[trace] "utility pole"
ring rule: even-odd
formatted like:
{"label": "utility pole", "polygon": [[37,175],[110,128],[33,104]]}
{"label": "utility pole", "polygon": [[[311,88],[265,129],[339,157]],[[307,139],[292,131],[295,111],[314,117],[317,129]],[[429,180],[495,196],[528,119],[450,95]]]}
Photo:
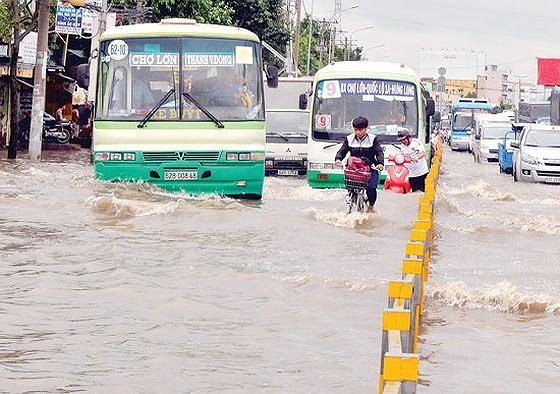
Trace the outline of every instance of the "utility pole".
{"label": "utility pole", "polygon": [[299,56],[299,49],[300,35],[301,13],[301,0],[297,0],[296,5],[296,13],[295,34],[295,38],[294,42],[293,55],[294,66],[297,75]]}
{"label": "utility pole", "polygon": [[38,33],[36,61],[34,71],[34,80],[31,123],[29,141],[29,157],[31,161],[39,161],[41,158],[41,147],[42,141],[43,119],[45,108],[45,96],[46,74],[48,58],[47,48],[48,44],[49,10],[49,0],[38,0]]}

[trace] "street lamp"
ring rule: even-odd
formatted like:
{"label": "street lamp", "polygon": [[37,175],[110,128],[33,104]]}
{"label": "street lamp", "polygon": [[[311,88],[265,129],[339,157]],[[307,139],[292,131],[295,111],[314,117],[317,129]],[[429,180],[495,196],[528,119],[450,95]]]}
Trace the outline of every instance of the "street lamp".
{"label": "street lamp", "polygon": [[517,91],[515,103],[515,114],[516,122],[520,121],[519,120],[519,104],[521,100],[520,95],[521,90],[520,87],[521,82],[521,78],[525,78],[528,76],[525,74],[511,74],[512,77],[518,78],[517,83]]}
{"label": "street lamp", "polygon": [[357,29],[349,33],[350,40],[349,38],[349,43],[348,44],[348,39],[345,40],[345,60],[349,60],[349,52],[348,47],[350,46],[351,48],[353,41],[353,35],[358,32],[371,29],[375,26],[373,25],[367,25],[367,26]]}
{"label": "street lamp", "polygon": [[[358,8],[359,7],[358,3],[349,7],[337,10],[335,12],[331,20],[333,20],[333,30],[331,40],[331,44],[329,47],[329,62],[335,60],[336,55],[335,51],[336,47],[336,23],[340,23],[342,26],[341,14],[343,12]],[[339,31],[343,31],[340,28]]]}

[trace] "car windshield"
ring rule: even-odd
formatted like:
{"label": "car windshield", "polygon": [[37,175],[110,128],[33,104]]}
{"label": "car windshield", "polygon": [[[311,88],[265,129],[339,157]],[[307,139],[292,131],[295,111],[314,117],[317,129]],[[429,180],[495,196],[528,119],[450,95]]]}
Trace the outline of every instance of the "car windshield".
{"label": "car windshield", "polygon": [[274,132],[283,134],[292,133],[307,134],[309,125],[309,111],[266,111],[266,128],[267,132]]}
{"label": "car windshield", "polygon": [[529,130],[526,137],[524,146],[543,147],[560,148],[560,130],[540,130],[537,129],[533,130]]}
{"label": "car windshield", "polygon": [[494,127],[485,127],[482,132],[481,136],[485,139],[503,139],[503,138],[506,133],[511,131],[511,125],[507,124],[509,125],[504,126]]}

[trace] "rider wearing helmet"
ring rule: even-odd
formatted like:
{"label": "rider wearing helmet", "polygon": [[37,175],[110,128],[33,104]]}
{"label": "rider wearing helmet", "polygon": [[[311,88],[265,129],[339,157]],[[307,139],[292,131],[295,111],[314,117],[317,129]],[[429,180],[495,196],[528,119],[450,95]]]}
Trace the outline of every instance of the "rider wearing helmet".
{"label": "rider wearing helmet", "polygon": [[[341,147],[335,157],[335,163],[340,166],[343,160],[349,152],[351,157],[352,156],[361,158],[366,165],[379,170],[383,170],[384,158],[384,153],[378,138],[374,135],[368,132],[369,121],[365,117],[359,116],[353,119],[352,124],[354,132],[345,138]],[[378,171],[372,171],[372,173],[366,189],[369,205],[367,212],[375,212],[374,204],[377,198],[377,184],[379,179],[379,175]]]}

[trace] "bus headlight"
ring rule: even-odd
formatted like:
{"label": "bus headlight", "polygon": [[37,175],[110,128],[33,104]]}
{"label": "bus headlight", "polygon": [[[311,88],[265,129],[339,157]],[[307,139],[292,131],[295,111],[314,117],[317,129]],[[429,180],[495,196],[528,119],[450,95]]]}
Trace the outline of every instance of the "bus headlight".
{"label": "bus headlight", "polygon": [[110,155],[110,160],[113,161],[118,161],[122,160],[122,153],[118,152],[111,152]]}
{"label": "bus headlight", "polygon": [[108,152],[98,152],[96,153],[95,154],[95,161],[109,161],[109,159],[110,157]]}
{"label": "bus headlight", "polygon": [[314,170],[319,170],[323,169],[323,167],[322,163],[314,162],[309,162],[308,164],[308,168]]}
{"label": "bus headlight", "polygon": [[265,156],[264,152],[252,152],[250,155],[252,161],[263,161],[265,160]]}
{"label": "bus headlight", "polygon": [[135,153],[128,152],[123,154],[123,159],[126,161],[135,161]]}
{"label": "bus headlight", "polygon": [[265,153],[263,152],[227,152],[226,155],[226,160],[229,161],[264,161],[265,159]]}

